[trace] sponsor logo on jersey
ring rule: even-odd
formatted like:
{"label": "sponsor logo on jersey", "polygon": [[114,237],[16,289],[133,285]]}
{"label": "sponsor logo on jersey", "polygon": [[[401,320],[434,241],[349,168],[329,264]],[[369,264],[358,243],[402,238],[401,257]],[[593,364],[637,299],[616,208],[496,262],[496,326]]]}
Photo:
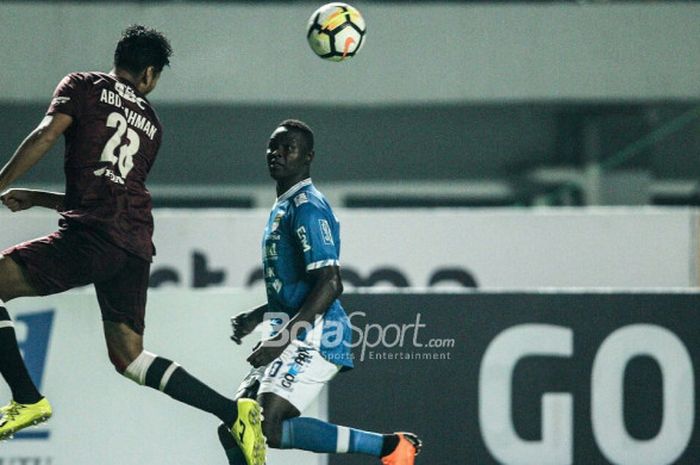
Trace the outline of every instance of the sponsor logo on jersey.
{"label": "sponsor logo on jersey", "polygon": [[105,167],[94,171],[95,176],[103,176],[113,182],[117,184],[124,185],[125,181],[122,176],[117,175],[114,171],[110,169]]}
{"label": "sponsor logo on jersey", "polygon": [[296,380],[297,376],[304,371],[304,366],[310,363],[312,359],[312,354],[309,348],[304,346],[297,348],[297,353],[293,361],[288,365],[289,367],[281,381],[281,385],[286,389],[291,389],[293,384]]}
{"label": "sponsor logo on jersey", "polygon": [[306,229],[303,225],[296,230],[296,232],[298,237],[301,242],[302,248],[304,253],[310,251],[311,249],[308,238]]}
{"label": "sponsor logo on jersey", "polygon": [[145,100],[137,96],[133,88],[124,84],[120,82],[115,82],[115,89],[120,96],[125,100],[134,103],[136,103],[139,108],[143,110],[146,108],[145,104]]}
{"label": "sponsor logo on jersey", "polygon": [[273,243],[268,244],[265,249],[265,254],[268,259],[276,259],[278,255],[277,247],[277,243],[275,242],[271,242]]}

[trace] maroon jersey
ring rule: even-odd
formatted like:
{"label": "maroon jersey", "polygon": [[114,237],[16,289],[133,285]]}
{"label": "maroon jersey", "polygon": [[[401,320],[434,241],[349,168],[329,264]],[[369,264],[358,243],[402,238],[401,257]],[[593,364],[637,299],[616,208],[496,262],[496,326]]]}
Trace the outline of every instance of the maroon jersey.
{"label": "maroon jersey", "polygon": [[63,113],[73,117],[73,122],[65,133],[65,155],[64,168],[66,179],[65,208],[61,215],[69,221],[76,221],[89,226],[105,236],[116,245],[150,262],[154,253],[152,241],[153,225],[151,197],[145,185],[146,178],[155,160],[162,138],[162,128],[157,116],[147,99],[124,80],[109,74],[98,72],[69,73],[57,86],[47,114]]}

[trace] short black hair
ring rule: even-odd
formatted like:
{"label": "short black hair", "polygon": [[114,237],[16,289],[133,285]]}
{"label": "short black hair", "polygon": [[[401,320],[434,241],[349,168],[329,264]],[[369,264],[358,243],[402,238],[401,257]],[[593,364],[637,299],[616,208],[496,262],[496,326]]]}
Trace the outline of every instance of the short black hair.
{"label": "short black hair", "polygon": [[290,130],[294,130],[300,133],[304,142],[306,148],[308,152],[313,151],[314,147],[314,134],[310,126],[303,122],[299,120],[295,119],[288,119],[281,122],[278,126],[284,127]]}
{"label": "short black hair", "polygon": [[167,38],[160,32],[154,29],[141,25],[132,25],[124,30],[114,52],[114,66],[136,74],[143,72],[148,66],[153,66],[156,72],[160,73],[164,67],[170,63],[169,59],[172,54],[172,48]]}

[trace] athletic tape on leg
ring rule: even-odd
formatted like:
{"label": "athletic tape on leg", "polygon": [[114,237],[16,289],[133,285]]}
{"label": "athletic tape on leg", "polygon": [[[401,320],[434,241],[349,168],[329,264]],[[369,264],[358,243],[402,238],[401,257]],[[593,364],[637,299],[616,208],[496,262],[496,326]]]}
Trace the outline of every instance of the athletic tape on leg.
{"label": "athletic tape on leg", "polygon": [[145,350],[140,353],[138,357],[129,364],[123,374],[124,376],[141,385],[145,385],[146,375],[149,368],[155,359],[156,355]]}

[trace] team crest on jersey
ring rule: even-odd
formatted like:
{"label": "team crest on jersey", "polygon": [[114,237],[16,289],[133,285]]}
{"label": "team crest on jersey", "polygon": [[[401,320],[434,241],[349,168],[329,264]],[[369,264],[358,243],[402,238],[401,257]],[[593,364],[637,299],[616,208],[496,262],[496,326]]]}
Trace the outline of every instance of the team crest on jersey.
{"label": "team crest on jersey", "polygon": [[334,245],[334,243],[330,226],[327,220],[323,219],[319,219],[319,224],[321,231],[323,240],[326,245]]}
{"label": "team crest on jersey", "polygon": [[303,204],[308,202],[308,198],[306,193],[302,192],[294,198],[294,202],[296,207],[298,207]]}

